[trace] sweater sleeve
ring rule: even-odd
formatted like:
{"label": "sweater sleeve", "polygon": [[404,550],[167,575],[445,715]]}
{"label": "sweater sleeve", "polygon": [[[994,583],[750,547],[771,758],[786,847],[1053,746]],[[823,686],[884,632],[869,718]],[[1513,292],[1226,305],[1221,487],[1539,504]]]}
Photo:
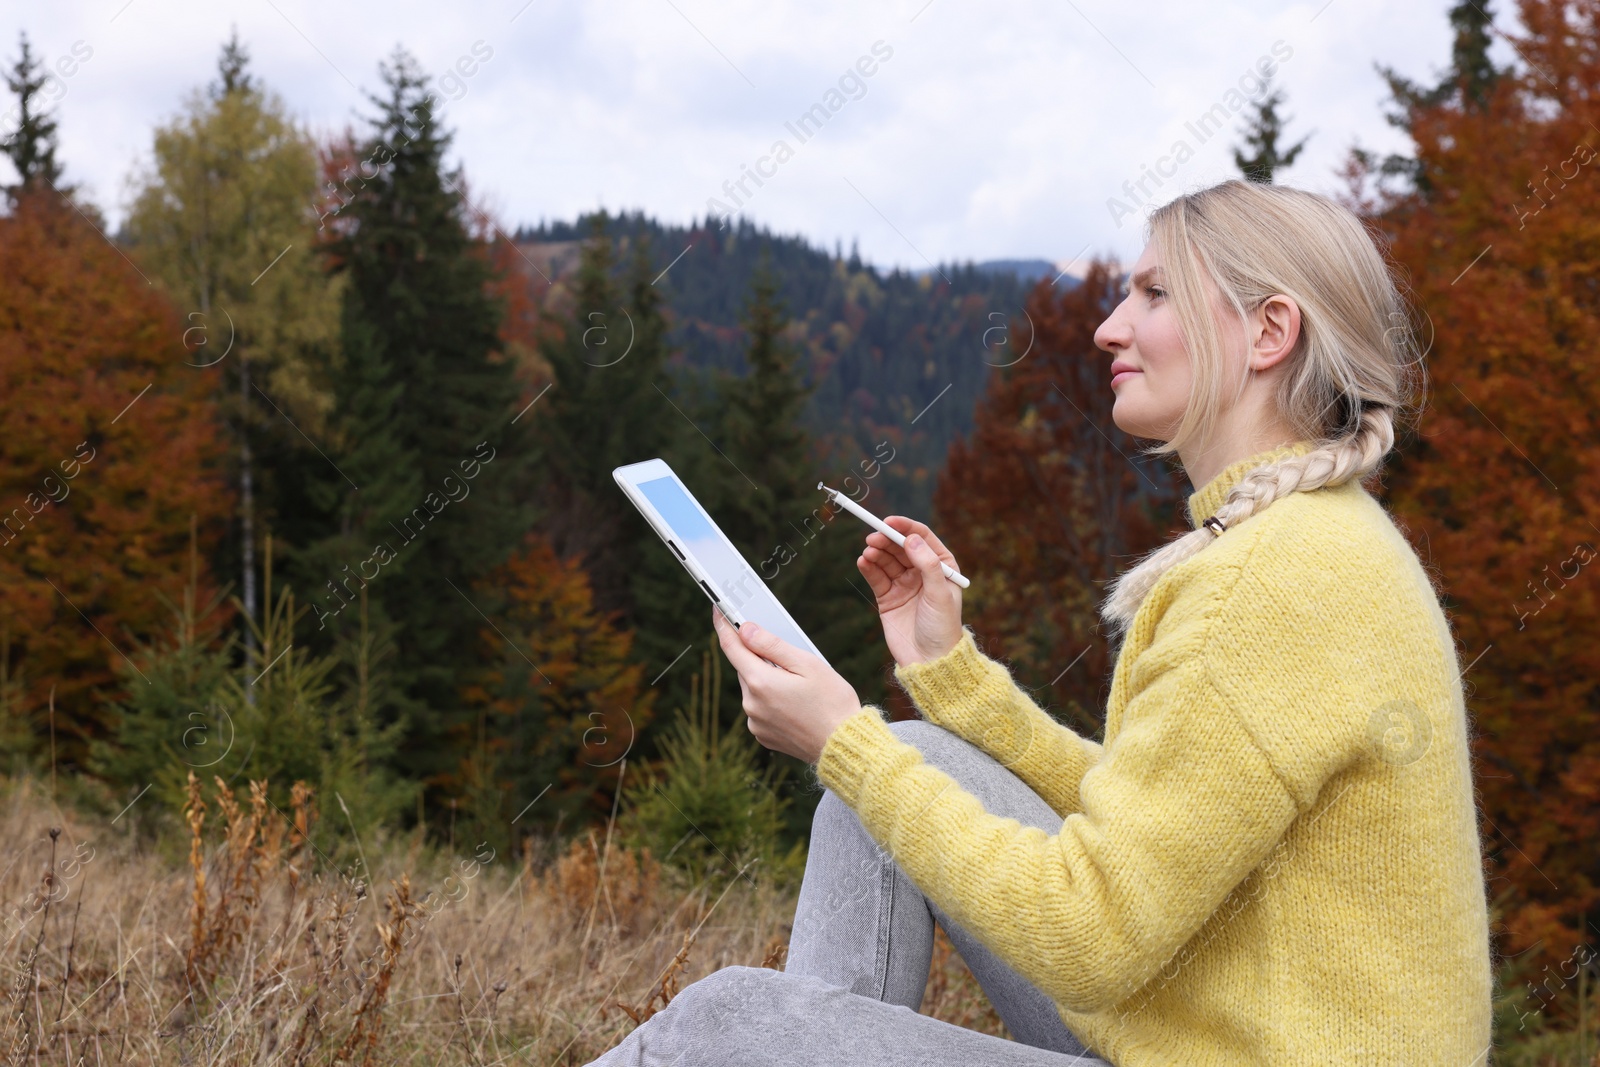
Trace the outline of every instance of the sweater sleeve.
{"label": "sweater sleeve", "polygon": [[1068,815],[1055,835],[990,813],[949,775],[924,761],[919,750],[895,736],[875,706],[867,705],[833,730],[818,759],[817,776],[856,812],[869,833],[933,901],[1014,969],[1063,1007],[1092,1012],[1116,1005],[1150,979],[1201,927],[1238,883],[1270,853],[1298,811],[1293,799],[1234,711],[1211,685],[1203,668],[1194,662],[1163,671],[1129,700],[1117,738],[1082,782],[1083,811]]}
{"label": "sweater sleeve", "polygon": [[897,667],[894,674],[925,718],[976,745],[1012,771],[1063,817],[1080,810],[1079,789],[1084,774],[1102,757],[1103,746],[1076,733],[1044,712],[1014,681],[1004,665],[978,651],[971,628],[965,627],[956,647],[938,659]]}

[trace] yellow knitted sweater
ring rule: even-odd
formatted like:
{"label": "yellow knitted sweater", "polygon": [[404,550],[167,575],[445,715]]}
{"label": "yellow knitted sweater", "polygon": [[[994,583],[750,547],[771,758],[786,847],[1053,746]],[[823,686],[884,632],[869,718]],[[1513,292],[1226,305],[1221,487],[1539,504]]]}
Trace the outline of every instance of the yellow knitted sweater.
{"label": "yellow knitted sweater", "polygon": [[[1364,1064],[1464,1067],[1484,1064],[1490,1039],[1491,981],[1487,911],[1459,666],[1446,618],[1420,562],[1385,510],[1357,481],[1282,497],[1162,576],[1134,618],[1114,666],[1103,747],[1058,724],[1015,685],[1005,667],[977,650],[970,629],[947,655],[895,671],[925,718],[977,744],[1032,787],[1065,820],[1056,834],[987,813],[980,801],[891,732],[879,708],[867,704],[832,732],[814,769],[932,901],[1057,1003],[1064,1022],[1117,1067]],[[1304,441],[1232,464],[1187,501],[1196,528],[1252,466],[1311,447]]]}

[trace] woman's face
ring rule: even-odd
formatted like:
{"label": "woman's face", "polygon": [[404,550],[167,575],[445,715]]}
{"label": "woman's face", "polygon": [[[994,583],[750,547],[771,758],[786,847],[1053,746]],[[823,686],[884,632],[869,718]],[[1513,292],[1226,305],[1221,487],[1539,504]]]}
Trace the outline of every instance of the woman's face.
{"label": "woman's face", "polygon": [[1192,378],[1188,354],[1181,340],[1154,243],[1147,245],[1132,270],[1129,293],[1095,332],[1094,343],[1113,356],[1108,381],[1115,395],[1112,417],[1115,424],[1126,433],[1139,438],[1168,441],[1175,435],[1189,397]]}

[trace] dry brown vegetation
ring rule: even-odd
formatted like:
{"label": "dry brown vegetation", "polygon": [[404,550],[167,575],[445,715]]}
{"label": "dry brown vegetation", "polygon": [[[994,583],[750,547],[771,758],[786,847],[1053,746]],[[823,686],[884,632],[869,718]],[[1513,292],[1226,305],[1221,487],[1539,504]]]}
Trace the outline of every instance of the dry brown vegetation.
{"label": "dry brown vegetation", "polygon": [[[314,845],[317,808],[307,789],[297,786],[288,810],[277,806],[259,783],[241,800],[216,784],[191,781],[181,846],[136,840],[120,825],[59,810],[27,779],[6,784],[0,831],[6,849],[0,874],[6,964],[0,1051],[7,1064],[498,1064],[584,1064],[613,1046],[690,983],[724,965],[782,966],[795,897],[755,877],[730,877],[717,889],[612,842],[609,825],[563,844],[530,839],[516,862],[480,847],[467,858],[441,856],[417,840],[378,844],[342,871]],[[923,1012],[986,1032],[1004,1034],[1002,1025],[941,931]],[[360,874],[371,860],[371,890]]]}

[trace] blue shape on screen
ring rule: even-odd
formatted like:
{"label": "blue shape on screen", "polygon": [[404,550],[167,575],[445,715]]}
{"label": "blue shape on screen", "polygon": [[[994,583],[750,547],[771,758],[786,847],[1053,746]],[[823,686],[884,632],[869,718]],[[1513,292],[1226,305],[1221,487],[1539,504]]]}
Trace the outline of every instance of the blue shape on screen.
{"label": "blue shape on screen", "polygon": [[675,478],[665,477],[637,483],[637,487],[668,525],[678,541],[698,561],[727,607],[765,627],[791,644],[821,656],[820,650],[789,619],[776,598],[743,558],[719,537],[710,521]]}
{"label": "blue shape on screen", "polygon": [[713,537],[712,528],[695,504],[687,497],[674,478],[665,477],[638,483],[638,488],[679,536],[686,541]]}

